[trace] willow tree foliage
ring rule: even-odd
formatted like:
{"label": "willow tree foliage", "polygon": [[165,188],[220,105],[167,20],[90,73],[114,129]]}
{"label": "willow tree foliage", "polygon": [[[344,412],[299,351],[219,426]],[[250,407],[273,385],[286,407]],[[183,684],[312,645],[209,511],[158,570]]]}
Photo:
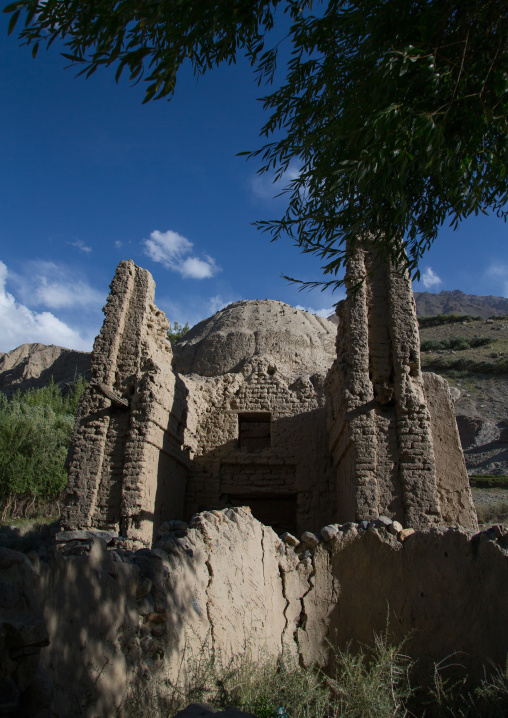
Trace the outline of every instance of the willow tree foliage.
{"label": "willow tree foliage", "polygon": [[[268,143],[248,155],[262,158],[261,170],[282,178],[290,165],[298,168],[298,176],[286,185],[287,208],[283,218],[257,224],[275,239],[288,234],[304,251],[320,255],[329,285],[337,284],[337,272],[345,263],[346,247],[369,235],[382,252],[418,275],[418,262],[445,222],[455,227],[469,215],[493,211],[506,220],[508,144],[508,4],[501,0],[300,0],[18,0],[4,9],[11,14],[10,31],[17,27],[21,41],[31,46],[34,57],[41,43],[64,42],[66,58],[88,76],[103,66],[115,68],[117,81],[125,70],[131,79],[146,81],[145,101],[172,96],[179,68],[189,61],[197,75],[245,53],[261,82],[277,80],[263,102],[269,116],[261,132]],[[290,49],[281,83],[275,66],[282,46]],[[282,43],[273,41],[273,30],[286,25],[290,28]]]}

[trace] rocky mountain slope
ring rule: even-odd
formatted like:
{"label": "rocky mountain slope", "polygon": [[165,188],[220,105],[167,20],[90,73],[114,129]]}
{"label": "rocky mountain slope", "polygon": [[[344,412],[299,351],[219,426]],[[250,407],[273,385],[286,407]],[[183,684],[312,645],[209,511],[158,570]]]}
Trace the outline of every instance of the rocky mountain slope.
{"label": "rocky mountain slope", "polygon": [[71,383],[81,374],[85,379],[90,379],[90,354],[86,352],[71,350],[57,346],[34,343],[32,344],[24,344],[10,352],[0,354],[0,391],[8,395],[15,393],[18,389],[22,391],[33,388],[38,388],[46,385],[52,376],[54,382],[61,387]]}
{"label": "rocky mountain slope", "polygon": [[491,296],[483,296],[469,295],[459,290],[443,291],[439,293],[422,292],[415,292],[415,299],[418,316],[433,316],[439,314],[468,314],[481,317],[486,319],[494,315],[498,316],[508,314],[508,298]]}
{"label": "rocky mountain slope", "polygon": [[455,401],[455,410],[469,473],[479,473],[508,474],[508,320],[498,317],[494,319],[465,320],[428,326],[423,320],[420,327],[422,368],[427,371],[433,371],[445,377],[450,384]]}

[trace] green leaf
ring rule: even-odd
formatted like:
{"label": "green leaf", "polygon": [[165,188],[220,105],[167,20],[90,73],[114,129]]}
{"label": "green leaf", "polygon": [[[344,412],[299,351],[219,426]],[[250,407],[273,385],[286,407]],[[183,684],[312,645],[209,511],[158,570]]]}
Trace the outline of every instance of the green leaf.
{"label": "green leaf", "polygon": [[[12,16],[10,19],[8,27],[8,35],[10,35],[13,31],[15,27],[20,14],[21,10],[17,10]],[[7,8],[3,11],[7,12]]]}

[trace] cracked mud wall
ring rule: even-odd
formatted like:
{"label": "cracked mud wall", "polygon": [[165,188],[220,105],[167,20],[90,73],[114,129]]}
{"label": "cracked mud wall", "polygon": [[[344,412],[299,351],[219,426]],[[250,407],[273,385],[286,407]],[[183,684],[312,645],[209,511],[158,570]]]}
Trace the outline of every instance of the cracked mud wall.
{"label": "cracked mud wall", "polygon": [[[358,247],[351,252],[346,279],[349,297],[337,306],[340,330],[337,336],[337,357],[327,378],[329,446],[334,458],[337,480],[338,521],[354,521],[386,515],[414,528],[423,528],[445,522],[456,523],[472,529],[477,526],[466,473],[445,460],[446,449],[455,455],[460,450],[453,413],[449,412],[449,399],[445,390],[429,379],[427,385],[433,399],[427,402],[424,378],[421,371],[418,326],[410,279],[383,262],[378,262],[373,252]],[[446,500],[450,485],[461,508],[455,511],[453,503]],[[363,282],[355,293],[352,289],[362,277]],[[431,406],[437,416],[433,422],[429,410]],[[435,451],[434,444],[440,444],[439,451]]]}
{"label": "cracked mud wall", "polygon": [[474,681],[492,673],[494,664],[504,668],[508,651],[508,607],[505,598],[508,587],[508,554],[506,538],[497,540],[493,531],[475,535],[458,528],[443,527],[415,532],[402,543],[383,530],[371,529],[365,532],[355,525],[346,525],[331,543],[331,570],[339,585],[339,598],[330,617],[329,632],[342,649],[350,643],[354,649],[362,643],[371,643],[375,632],[379,635],[386,633],[388,620],[388,639],[395,644],[407,638],[402,651],[418,662],[417,669],[422,677],[435,663],[452,657]]}
{"label": "cracked mud wall", "polygon": [[[375,523],[366,530],[353,523],[337,526],[333,538],[291,548],[242,508],[199,513],[187,528],[182,522],[167,523],[154,549],[128,550],[124,540],[96,532],[75,532],[62,535],[44,560],[31,555],[32,569],[24,555],[0,549],[0,581],[4,587],[1,600],[3,641],[6,623],[23,633],[25,643],[34,647],[33,675],[53,680],[52,707],[57,718],[116,716],[132,697],[147,698],[151,691],[164,690],[165,680],[183,687],[197,666],[213,659],[216,665],[227,667],[232,658],[246,654],[253,661],[284,655],[288,660],[328,665],[328,642],[343,648],[372,643],[375,634],[386,634],[392,643],[408,638],[403,650],[423,668],[458,651],[461,663],[475,680],[494,664],[503,665],[508,651],[508,608],[505,598],[508,587],[508,536],[498,537],[495,531],[474,535],[459,529],[437,528],[413,533],[402,542]],[[0,679],[29,675],[17,670],[18,655],[9,656],[0,640]],[[4,609],[20,585],[17,566],[24,566],[23,590],[29,599],[30,617],[20,602]],[[42,623],[37,601],[42,608],[46,626]]]}
{"label": "cracked mud wall", "polygon": [[[60,542],[60,549],[50,553],[47,561],[36,561],[40,597],[51,643],[41,656],[42,666],[52,674],[55,686],[53,707],[58,717],[87,716],[114,716],[130,695],[139,695],[163,684],[166,679],[182,686],[198,664],[213,658],[217,665],[227,666],[232,659],[245,654],[255,661],[283,655],[296,662],[302,650],[309,661],[317,656],[327,630],[320,614],[316,621],[310,601],[315,590],[311,566],[283,543],[271,529],[259,523],[245,510],[239,508],[198,514],[188,528],[163,533],[155,547],[134,552],[123,549],[121,540],[106,541],[90,535],[91,548],[85,554],[83,532],[68,536],[68,542]],[[302,600],[306,607],[305,624],[302,617]]]}
{"label": "cracked mud wall", "polygon": [[95,342],[91,363],[92,380],[80,404],[68,459],[69,478],[66,502],[62,517],[68,527],[96,527],[118,530],[128,537],[149,543],[153,536],[153,527],[165,519],[182,516],[188,460],[181,448],[185,418],[185,389],[172,370],[172,349],[166,334],[169,322],[154,304],[155,285],[150,274],[129,260],[120,263],[110,287],[111,291],[106,304],[104,325]]}

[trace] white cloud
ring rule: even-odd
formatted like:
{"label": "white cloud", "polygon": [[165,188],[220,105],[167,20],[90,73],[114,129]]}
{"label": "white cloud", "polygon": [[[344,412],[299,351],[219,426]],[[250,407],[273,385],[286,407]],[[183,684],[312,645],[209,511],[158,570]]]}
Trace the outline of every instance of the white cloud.
{"label": "white cloud", "polygon": [[145,248],[145,253],[155,262],[161,263],[167,268],[179,273],[185,278],[203,279],[213,277],[220,269],[212,257],[205,255],[203,259],[190,255],[194,245],[191,241],[179,234],[170,230],[163,232],[156,230],[150,234],[150,239],[144,239],[142,243]]}
{"label": "white cloud", "polygon": [[39,342],[46,344],[54,344],[70,348],[90,351],[94,339],[90,336],[86,338],[49,312],[34,312],[24,305],[17,302],[12,294],[8,293],[5,288],[8,271],[6,265],[0,261],[0,351],[7,352],[22,344]]}
{"label": "white cloud", "polygon": [[270,200],[276,197],[292,180],[297,179],[300,173],[298,169],[294,166],[290,166],[284,174],[279,180],[275,181],[273,175],[268,173],[258,174],[252,177],[250,182],[252,194],[259,199],[266,200]]}
{"label": "white cloud", "polygon": [[508,265],[496,262],[489,267],[485,273],[486,278],[491,282],[495,282],[495,285],[500,286],[500,289],[492,289],[489,293],[501,292],[503,297],[508,297]]}
{"label": "white cloud", "polygon": [[178,269],[184,278],[192,278],[201,279],[213,277],[218,270],[215,261],[209,256],[205,255],[204,261],[196,257],[190,257],[185,259],[181,264],[180,268]]}
{"label": "white cloud", "polygon": [[77,240],[70,243],[70,244],[75,247],[82,252],[87,254],[92,252],[92,248],[89,246],[85,245],[83,241],[79,240]]}
{"label": "white cloud", "polygon": [[26,264],[26,272],[22,275],[12,273],[11,278],[17,285],[23,301],[28,305],[56,309],[67,309],[71,308],[94,309],[102,307],[105,302],[105,294],[95,289],[82,279],[76,276],[74,272],[66,267],[47,261],[32,261]]}
{"label": "white cloud", "polygon": [[438,275],[433,271],[431,267],[427,267],[421,276],[420,279],[426,289],[431,289],[436,287],[443,283]]}
{"label": "white cloud", "polygon": [[120,249],[122,246],[122,242],[120,240],[116,240],[114,243],[114,245],[116,249]]}

